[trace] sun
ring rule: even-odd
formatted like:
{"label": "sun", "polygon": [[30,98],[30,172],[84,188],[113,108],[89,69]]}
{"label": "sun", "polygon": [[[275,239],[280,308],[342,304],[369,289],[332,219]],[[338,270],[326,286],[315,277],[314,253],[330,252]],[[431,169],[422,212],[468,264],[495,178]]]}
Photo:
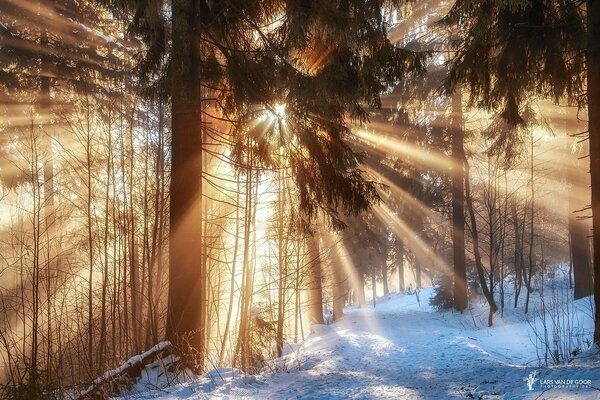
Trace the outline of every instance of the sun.
{"label": "sun", "polygon": [[278,103],[274,105],[274,113],[276,118],[281,119],[285,119],[286,115],[286,105],[283,103]]}

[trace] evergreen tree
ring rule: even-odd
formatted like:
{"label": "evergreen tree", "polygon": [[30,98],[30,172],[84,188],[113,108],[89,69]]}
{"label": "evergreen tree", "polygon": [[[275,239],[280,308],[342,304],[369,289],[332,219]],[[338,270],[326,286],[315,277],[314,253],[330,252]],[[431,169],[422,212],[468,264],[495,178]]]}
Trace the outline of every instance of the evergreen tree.
{"label": "evergreen tree", "polygon": [[[124,47],[119,41],[110,39],[99,33],[116,30],[118,24],[110,22],[100,8],[92,1],[61,0],[55,1],[35,0],[0,0],[0,112],[3,116],[4,134],[0,135],[0,145],[12,140],[15,132],[21,127],[30,123],[26,116],[29,107],[34,107],[40,126],[47,136],[56,119],[54,113],[68,111],[69,96],[75,93],[93,93],[104,96],[109,93],[102,83],[122,77]],[[5,186],[14,187],[24,179],[17,166],[2,165],[0,179]],[[51,185],[52,158],[48,155],[44,172]]]}
{"label": "evergreen tree", "polygon": [[[117,0],[100,0],[128,18],[131,32],[145,41],[146,50],[140,59],[139,68],[142,78],[154,83],[151,92],[170,96],[172,106],[172,142],[169,310],[166,336],[180,345],[184,337],[202,360],[206,333],[203,325],[206,300],[202,282],[206,279],[201,262],[202,244],[200,202],[202,195],[202,106],[210,104],[223,119],[231,121],[233,140],[233,162],[240,167],[248,152],[258,150],[256,160],[266,166],[272,166],[272,154],[278,154],[281,141],[273,136],[280,130],[254,130],[261,114],[274,111],[276,103],[285,104],[287,125],[285,141],[293,180],[299,191],[299,203],[307,226],[317,214],[324,214],[333,228],[344,227],[337,212],[355,213],[366,209],[379,199],[375,184],[367,180],[358,168],[360,157],[343,141],[349,132],[348,120],[365,121],[368,116],[364,106],[379,107],[379,94],[408,74],[423,72],[424,55],[394,47],[387,38],[387,25],[382,15],[383,8],[400,1],[287,1],[267,0],[251,2],[240,0],[212,1],[172,0],[170,11],[165,1]],[[196,365],[198,370],[204,369],[201,362]]]}
{"label": "evergreen tree", "polygon": [[[512,126],[523,125],[525,121],[522,115],[529,98],[550,98],[557,102],[564,97],[573,102],[587,103],[593,221],[595,320],[594,343],[600,343],[600,166],[600,128],[598,108],[600,104],[600,50],[597,45],[600,40],[600,2],[596,0],[586,0],[582,8],[579,2],[568,0],[458,0],[444,19],[443,23],[460,27],[462,35],[457,42],[457,52],[452,62],[452,70],[445,87],[451,92],[460,82],[470,90],[472,104],[499,112],[503,119]],[[510,142],[514,139],[500,134],[499,139]]]}

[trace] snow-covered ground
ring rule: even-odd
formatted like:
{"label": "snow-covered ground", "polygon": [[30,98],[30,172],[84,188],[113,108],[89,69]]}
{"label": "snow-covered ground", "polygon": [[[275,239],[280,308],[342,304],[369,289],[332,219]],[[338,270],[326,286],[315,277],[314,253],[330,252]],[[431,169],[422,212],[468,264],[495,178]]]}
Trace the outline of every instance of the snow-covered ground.
{"label": "snow-covered ground", "polygon": [[[438,313],[429,306],[429,298],[433,292],[431,288],[420,291],[420,303],[414,294],[392,295],[380,300],[375,309],[347,309],[344,317],[333,325],[313,327],[313,332],[303,344],[279,361],[282,366],[278,372],[269,372],[256,376],[247,376],[237,370],[220,369],[198,378],[162,389],[145,386],[141,381],[125,399],[156,399],[167,400],[190,399],[444,399],[450,398],[535,399],[600,399],[600,357],[597,350],[585,350],[571,362],[558,367],[540,367],[535,337],[521,305],[515,310],[508,302],[503,319],[497,314],[492,328],[486,327],[487,313],[485,304],[477,302],[464,314],[453,312]],[[588,334],[592,327],[590,298],[576,301],[571,331]],[[530,319],[540,308],[539,294],[533,293]],[[582,381],[584,387],[577,387],[574,381]],[[531,389],[526,380],[533,379]],[[541,327],[538,313],[537,326]]]}

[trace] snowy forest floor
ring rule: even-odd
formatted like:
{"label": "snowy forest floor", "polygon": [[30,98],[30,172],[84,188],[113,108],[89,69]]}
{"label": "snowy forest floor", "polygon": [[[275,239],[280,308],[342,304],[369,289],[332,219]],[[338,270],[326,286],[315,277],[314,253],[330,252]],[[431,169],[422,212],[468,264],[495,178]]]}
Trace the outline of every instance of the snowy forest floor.
{"label": "snowy forest floor", "polygon": [[[496,313],[493,328],[487,328],[487,306],[478,300],[464,313],[435,311],[428,303],[433,291],[429,288],[420,291],[420,302],[414,294],[392,294],[381,300],[375,308],[345,309],[345,316],[334,324],[313,326],[311,335],[293,351],[278,361],[280,367],[277,372],[268,372],[255,376],[248,376],[236,370],[218,369],[190,381],[160,389],[149,383],[139,382],[124,399],[302,399],[444,399],[448,398],[533,399],[600,399],[600,357],[595,349],[587,350],[588,344],[581,345],[584,351],[573,360],[560,366],[540,366],[540,346],[532,329],[532,324],[541,328],[541,302],[538,292],[533,293],[529,318],[524,316],[522,301],[517,309],[507,307],[502,318]],[[569,303],[573,306],[569,330],[576,342],[578,336],[589,337],[592,327],[590,297]],[[580,387],[560,380],[591,380],[591,386]],[[535,373],[535,381],[530,391],[526,378]],[[533,315],[539,316],[532,322]],[[552,291],[555,298],[558,291]]]}

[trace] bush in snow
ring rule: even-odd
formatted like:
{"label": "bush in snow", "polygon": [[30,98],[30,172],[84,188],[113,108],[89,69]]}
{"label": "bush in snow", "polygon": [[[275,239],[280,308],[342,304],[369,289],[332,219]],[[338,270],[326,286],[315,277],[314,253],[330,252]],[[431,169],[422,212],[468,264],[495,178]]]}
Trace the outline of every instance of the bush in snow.
{"label": "bush in snow", "polygon": [[[564,364],[570,361],[585,348],[590,346],[589,340],[585,338],[586,334],[576,309],[576,305],[568,282],[564,279],[551,279],[548,285],[544,285],[544,280],[540,279],[539,285],[540,305],[536,307],[532,318],[528,320],[533,332],[539,364],[544,366]],[[585,298],[579,301],[586,301]]]}
{"label": "bush in snow", "polygon": [[249,363],[250,369],[246,372],[251,374],[258,373],[265,365],[265,360],[273,355],[270,353],[276,338],[276,320],[267,320],[263,315],[272,315],[272,311],[268,308],[265,310],[261,310],[260,307],[255,307],[254,314],[252,317],[249,329],[249,334],[250,344],[248,357],[250,361]]}
{"label": "bush in snow", "polygon": [[447,310],[453,308],[453,293],[452,278],[449,274],[444,274],[434,281],[433,289],[434,293],[430,300],[430,305],[439,311]]}
{"label": "bush in snow", "polygon": [[26,363],[30,372],[31,376],[27,378],[21,378],[5,385],[0,383],[0,399],[26,400],[33,399],[50,399],[53,397],[45,391],[49,386],[45,379],[47,375],[42,371],[37,370],[35,366],[29,367]]}

